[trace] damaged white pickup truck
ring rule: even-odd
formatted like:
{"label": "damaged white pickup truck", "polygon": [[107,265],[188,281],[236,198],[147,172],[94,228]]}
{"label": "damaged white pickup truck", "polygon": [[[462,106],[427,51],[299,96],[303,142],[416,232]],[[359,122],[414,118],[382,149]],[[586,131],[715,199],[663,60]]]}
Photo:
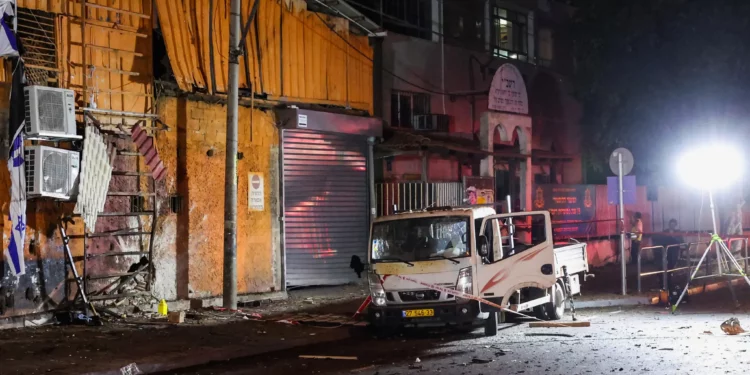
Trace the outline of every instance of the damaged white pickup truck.
{"label": "damaged white pickup truck", "polygon": [[425,327],[439,325],[447,325],[469,330],[479,324],[484,324],[486,336],[497,335],[498,322],[504,316],[498,308],[475,300],[459,297],[449,292],[456,291],[475,296],[513,311],[531,311],[539,319],[559,320],[565,311],[567,298],[580,292],[580,280],[588,271],[586,244],[579,243],[562,246],[554,246],[549,213],[545,211],[498,214],[490,207],[453,208],[439,207],[417,212],[397,214],[378,218],[372,223],[369,256],[369,284],[372,300],[367,313],[370,324],[376,327]]}

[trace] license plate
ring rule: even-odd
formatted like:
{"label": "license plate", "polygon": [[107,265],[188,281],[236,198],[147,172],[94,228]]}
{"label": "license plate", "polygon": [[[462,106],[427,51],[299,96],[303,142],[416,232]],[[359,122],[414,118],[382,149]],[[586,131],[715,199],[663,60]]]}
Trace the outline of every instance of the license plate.
{"label": "license plate", "polygon": [[434,317],[434,310],[432,309],[420,309],[418,310],[404,310],[403,313],[403,317],[408,318],[430,317]]}

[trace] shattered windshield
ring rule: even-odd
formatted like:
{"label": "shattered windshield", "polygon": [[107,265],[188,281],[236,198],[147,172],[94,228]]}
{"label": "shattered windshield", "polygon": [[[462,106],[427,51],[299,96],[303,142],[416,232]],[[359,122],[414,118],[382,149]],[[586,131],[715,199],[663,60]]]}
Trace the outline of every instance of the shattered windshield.
{"label": "shattered windshield", "polygon": [[431,260],[446,258],[450,259],[469,255],[469,244],[468,240],[469,218],[465,216],[442,216],[396,220],[376,223],[373,227],[371,249],[373,262],[383,262],[387,261],[400,262],[405,262]]}

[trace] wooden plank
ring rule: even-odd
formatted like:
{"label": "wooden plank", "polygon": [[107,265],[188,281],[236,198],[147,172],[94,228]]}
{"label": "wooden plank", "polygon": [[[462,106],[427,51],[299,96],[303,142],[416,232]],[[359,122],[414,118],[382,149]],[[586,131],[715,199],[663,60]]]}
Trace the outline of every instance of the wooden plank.
{"label": "wooden plank", "polygon": [[299,358],[304,359],[322,359],[343,360],[358,360],[358,357],[354,356],[335,356],[313,355],[300,355]]}
{"label": "wooden plank", "polygon": [[87,49],[88,48],[98,49],[104,51],[118,53],[122,53],[131,54],[137,57],[141,57],[145,56],[143,54],[138,52],[119,49],[89,44],[86,45]]}
{"label": "wooden plank", "polygon": [[59,69],[46,67],[44,66],[37,65],[31,64],[27,64],[25,65],[27,68],[31,68],[44,70],[56,72],[59,72]]}
{"label": "wooden plank", "polygon": [[135,12],[106,6],[92,3],[85,3],[85,6],[93,8],[101,9],[122,14],[148,19],[152,18],[149,15]]}
{"label": "wooden plank", "polygon": [[591,323],[590,321],[585,321],[563,322],[548,322],[533,322],[529,323],[529,328],[558,328],[577,327],[575,328],[584,327],[590,327]]}

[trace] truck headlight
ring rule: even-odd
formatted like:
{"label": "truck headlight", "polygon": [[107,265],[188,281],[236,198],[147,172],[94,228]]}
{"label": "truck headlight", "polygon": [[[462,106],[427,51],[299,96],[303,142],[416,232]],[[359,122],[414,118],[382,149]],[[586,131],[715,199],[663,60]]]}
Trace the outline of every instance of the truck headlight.
{"label": "truck headlight", "polygon": [[377,306],[385,306],[386,304],[386,296],[385,292],[381,289],[382,290],[371,290],[372,299],[372,303]]}
{"label": "truck headlight", "polygon": [[369,286],[372,300],[372,303],[376,306],[386,306],[386,294],[384,290],[379,276],[373,273],[370,273],[368,278],[369,282]]}
{"label": "truck headlight", "polygon": [[458,277],[455,290],[468,294],[473,294],[473,282],[471,270],[471,267],[467,267],[460,270],[458,274]]}

